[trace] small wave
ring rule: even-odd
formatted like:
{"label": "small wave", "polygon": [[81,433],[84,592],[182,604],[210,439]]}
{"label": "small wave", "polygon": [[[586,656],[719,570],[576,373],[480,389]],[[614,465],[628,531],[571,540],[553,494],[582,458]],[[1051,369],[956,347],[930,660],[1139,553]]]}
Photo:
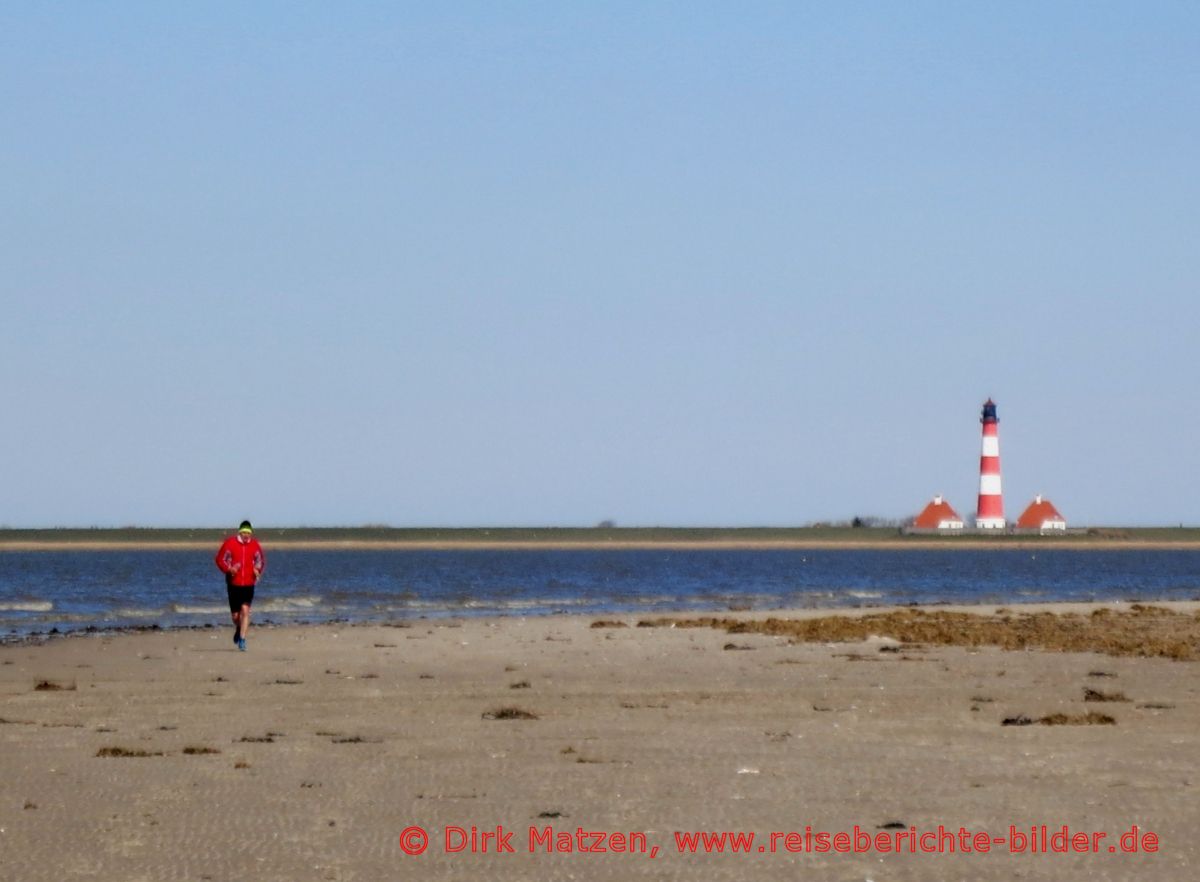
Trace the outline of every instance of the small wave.
{"label": "small wave", "polygon": [[739,607],[763,607],[778,603],[780,599],[779,595],[760,593],[738,593],[734,594],[717,594],[709,596],[701,595],[695,599]]}
{"label": "small wave", "polygon": [[283,597],[270,599],[255,605],[256,609],[267,612],[278,613],[301,612],[315,609],[322,600],[320,596],[313,595],[311,596]]}
{"label": "small wave", "polygon": [[162,611],[158,609],[132,608],[119,608],[112,611],[111,615],[105,617],[134,618],[142,618],[157,617],[161,615]]}
{"label": "small wave", "polygon": [[54,603],[50,601],[17,601],[0,603],[0,611],[25,612],[48,612],[54,609]]}
{"label": "small wave", "polygon": [[184,615],[213,615],[222,613],[227,611],[227,605],[189,605],[176,603],[172,605],[172,611],[177,614]]}
{"label": "small wave", "polygon": [[848,591],[847,595],[854,598],[861,599],[875,599],[880,598],[883,596],[881,592],[866,591]]}
{"label": "small wave", "polygon": [[447,608],[456,601],[442,600],[437,601],[410,599],[403,599],[398,604],[389,604],[386,608],[390,610],[410,610],[419,609],[438,610]]}
{"label": "small wave", "polygon": [[560,597],[542,598],[534,597],[516,598],[466,598],[457,596],[437,599],[399,599],[399,602],[380,604],[379,608],[391,611],[443,611],[456,609],[467,610],[511,610],[553,608],[595,605],[595,598],[568,598]]}
{"label": "small wave", "polygon": [[105,620],[106,616],[99,613],[88,614],[82,613],[56,613],[52,615],[41,615],[34,617],[33,621],[46,624],[57,625],[65,623],[90,623],[101,622]]}
{"label": "small wave", "polygon": [[637,595],[629,598],[633,603],[640,605],[649,606],[677,603],[681,598],[676,595]]}
{"label": "small wave", "polygon": [[491,599],[469,600],[461,602],[462,607],[470,609],[480,608],[510,610],[553,608],[588,605],[595,602],[590,598],[523,598],[521,599]]}

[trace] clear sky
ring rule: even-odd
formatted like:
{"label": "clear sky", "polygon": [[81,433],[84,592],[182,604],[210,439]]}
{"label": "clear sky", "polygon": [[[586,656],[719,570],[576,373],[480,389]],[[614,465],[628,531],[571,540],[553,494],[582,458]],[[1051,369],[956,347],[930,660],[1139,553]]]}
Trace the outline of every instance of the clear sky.
{"label": "clear sky", "polygon": [[0,6],[0,524],[19,526],[298,524],[499,525],[789,525],[867,515],[902,518],[940,491],[966,516],[976,505],[981,402],[998,401],[1007,515],[1044,492],[1074,524],[1199,524],[1200,6],[1192,2],[555,3],[5,3]]}

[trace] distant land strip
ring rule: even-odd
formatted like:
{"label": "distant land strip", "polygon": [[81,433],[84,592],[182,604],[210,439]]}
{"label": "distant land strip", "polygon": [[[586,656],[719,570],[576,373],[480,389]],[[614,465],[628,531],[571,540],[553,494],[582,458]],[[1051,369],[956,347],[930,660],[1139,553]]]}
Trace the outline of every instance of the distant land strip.
{"label": "distant land strip", "polygon": [[[268,527],[255,532],[267,548],[306,550],[395,550],[680,549],[746,550],[835,549],[933,549],[1048,548],[1081,549],[1200,549],[1200,527],[1092,528],[1067,535],[1007,534],[992,536],[907,535],[894,528],[817,526],[785,528],[673,528],[662,527],[516,528]],[[191,550],[215,548],[233,529],[211,528],[124,528],[0,529],[0,551],[120,550],[125,549]]]}

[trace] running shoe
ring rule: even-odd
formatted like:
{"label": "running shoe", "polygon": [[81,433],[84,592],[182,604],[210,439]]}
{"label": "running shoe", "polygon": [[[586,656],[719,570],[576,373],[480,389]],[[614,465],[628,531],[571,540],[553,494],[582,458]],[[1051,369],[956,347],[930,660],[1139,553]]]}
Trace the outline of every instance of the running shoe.
{"label": "running shoe", "polygon": [[243,652],[246,651],[246,640],[243,638],[239,638],[237,642],[238,649]]}

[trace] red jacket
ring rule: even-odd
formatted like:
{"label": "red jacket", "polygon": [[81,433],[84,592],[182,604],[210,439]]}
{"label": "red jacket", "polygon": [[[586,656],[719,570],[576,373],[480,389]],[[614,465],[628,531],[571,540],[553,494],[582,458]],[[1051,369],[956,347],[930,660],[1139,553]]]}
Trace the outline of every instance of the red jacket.
{"label": "red jacket", "polygon": [[226,539],[217,553],[215,558],[216,566],[230,577],[232,586],[247,587],[255,585],[259,575],[265,567],[265,556],[258,541],[251,537],[244,543],[237,534]]}

